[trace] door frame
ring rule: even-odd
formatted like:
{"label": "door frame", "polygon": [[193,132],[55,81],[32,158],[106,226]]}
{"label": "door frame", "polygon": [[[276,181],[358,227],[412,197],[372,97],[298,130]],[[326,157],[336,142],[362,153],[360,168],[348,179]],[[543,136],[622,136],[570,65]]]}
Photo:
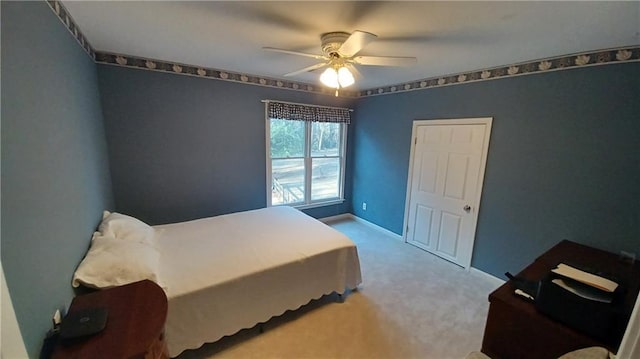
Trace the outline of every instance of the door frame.
{"label": "door frame", "polygon": [[431,125],[465,125],[484,124],[486,128],[483,144],[478,181],[477,186],[476,196],[472,204],[474,220],[473,231],[473,236],[471,245],[472,251],[467,262],[466,260],[463,267],[467,270],[470,269],[475,239],[482,192],[486,165],[488,154],[493,117],[479,117],[477,118],[465,118],[443,119],[421,120],[414,120],[412,128],[410,154],[405,204],[405,208],[403,226],[403,233],[402,237],[404,242],[407,243],[408,227],[412,181],[414,161],[414,155],[417,139],[417,130],[418,126]]}

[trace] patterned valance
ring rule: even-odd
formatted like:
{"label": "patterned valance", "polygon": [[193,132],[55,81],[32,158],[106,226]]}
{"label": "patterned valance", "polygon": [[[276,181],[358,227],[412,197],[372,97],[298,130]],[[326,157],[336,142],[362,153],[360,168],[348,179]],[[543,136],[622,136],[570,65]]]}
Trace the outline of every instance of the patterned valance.
{"label": "patterned valance", "polygon": [[333,122],[350,124],[350,110],[346,108],[325,107],[321,106],[297,104],[281,102],[266,101],[268,118],[277,119],[322,122]]}

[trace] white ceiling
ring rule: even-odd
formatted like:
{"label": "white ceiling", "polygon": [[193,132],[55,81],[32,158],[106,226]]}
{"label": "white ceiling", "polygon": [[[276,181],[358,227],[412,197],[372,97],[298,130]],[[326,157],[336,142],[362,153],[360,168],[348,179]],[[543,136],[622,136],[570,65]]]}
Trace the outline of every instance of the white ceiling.
{"label": "white ceiling", "polygon": [[317,84],[320,72],[306,73],[288,79],[281,75],[317,63],[315,59],[264,51],[263,46],[275,47],[321,54],[320,35],[324,32],[361,30],[377,34],[379,38],[361,51],[360,55],[401,56],[417,56],[417,64],[410,67],[359,67],[362,77],[357,79],[353,89],[368,89],[422,79],[580,52],[640,44],[640,2],[521,2],[403,2],[399,1],[383,2],[361,1],[354,2],[266,1],[195,2],[177,1],[65,1],[64,5],[96,51],[111,52],[269,77]]}

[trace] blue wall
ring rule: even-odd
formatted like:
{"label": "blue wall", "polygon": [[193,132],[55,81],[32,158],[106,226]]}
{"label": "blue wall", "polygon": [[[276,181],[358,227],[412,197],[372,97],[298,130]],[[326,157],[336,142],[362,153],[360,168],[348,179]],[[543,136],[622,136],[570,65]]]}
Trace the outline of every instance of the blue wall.
{"label": "blue wall", "polygon": [[95,65],[44,2],[3,2],[1,8],[2,146],[2,209],[2,263],[7,283],[26,348],[30,357],[37,357],[46,332],[51,326],[51,318],[56,308],[68,306],[73,295],[70,283],[72,274],[88,248],[90,237],[101,217],[101,211],[112,204],[109,172]]}
{"label": "blue wall", "polygon": [[[479,117],[494,117],[472,266],[502,278],[505,271],[517,272],[555,243],[565,238],[617,253],[622,249],[640,254],[640,70],[639,63],[631,63],[571,70],[459,85],[392,95],[363,98],[357,105],[353,149],[353,213],[398,234],[402,233],[412,125],[412,120],[425,119]],[[367,212],[360,209],[363,201],[368,203]]]}
{"label": "blue wall", "polygon": [[[354,124],[349,128],[345,204],[306,211],[319,218],[350,212],[398,233],[402,231],[412,120],[419,119],[493,116],[494,120],[472,266],[501,277],[503,272],[519,270],[560,239],[567,238],[615,252],[622,249],[640,254],[640,63],[578,69],[367,98],[347,100],[320,95],[94,64],[44,2],[1,2],[2,78],[2,264],[21,330],[30,357],[36,357],[54,309],[68,305],[73,295],[70,284],[72,273],[86,251],[103,209],[116,209],[152,223],[172,222],[265,206],[265,154],[264,99],[356,107]],[[362,201],[369,203],[367,212],[361,210]]]}
{"label": "blue wall", "polygon": [[[340,106],[350,106],[349,100],[328,96],[207,79],[103,65],[99,65],[98,69],[116,208],[120,212],[127,213],[153,224],[181,221],[237,211],[266,207],[266,181],[265,120],[263,99],[269,99]],[[348,212],[350,208],[350,186],[346,186],[345,197],[349,200],[342,204],[309,210],[309,214],[320,217]],[[350,185],[350,174],[346,173],[346,182]]]}

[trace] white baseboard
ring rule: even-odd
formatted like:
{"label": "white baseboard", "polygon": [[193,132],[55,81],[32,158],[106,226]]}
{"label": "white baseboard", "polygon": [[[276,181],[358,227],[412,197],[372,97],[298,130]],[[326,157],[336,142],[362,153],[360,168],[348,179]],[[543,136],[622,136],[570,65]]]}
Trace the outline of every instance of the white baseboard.
{"label": "white baseboard", "polygon": [[404,240],[402,236],[375,224],[352,214],[350,214],[353,220],[360,223],[365,225],[382,232],[404,243]]}
{"label": "white baseboard", "polygon": [[404,242],[403,237],[395,233],[375,224],[354,215],[350,213],[341,214],[334,216],[326,217],[318,219],[320,221],[324,223],[328,223],[348,219],[353,220],[383,233],[392,237],[397,240]]}
{"label": "white baseboard", "polygon": [[470,273],[477,276],[487,279],[494,283],[495,287],[497,288],[505,283],[506,283],[506,281],[496,277],[483,271],[473,267],[470,267]]}
{"label": "white baseboard", "polygon": [[345,214],[340,214],[338,215],[320,218],[318,220],[326,224],[332,222],[339,221],[347,219],[352,219],[353,216],[349,213],[343,213]]}

